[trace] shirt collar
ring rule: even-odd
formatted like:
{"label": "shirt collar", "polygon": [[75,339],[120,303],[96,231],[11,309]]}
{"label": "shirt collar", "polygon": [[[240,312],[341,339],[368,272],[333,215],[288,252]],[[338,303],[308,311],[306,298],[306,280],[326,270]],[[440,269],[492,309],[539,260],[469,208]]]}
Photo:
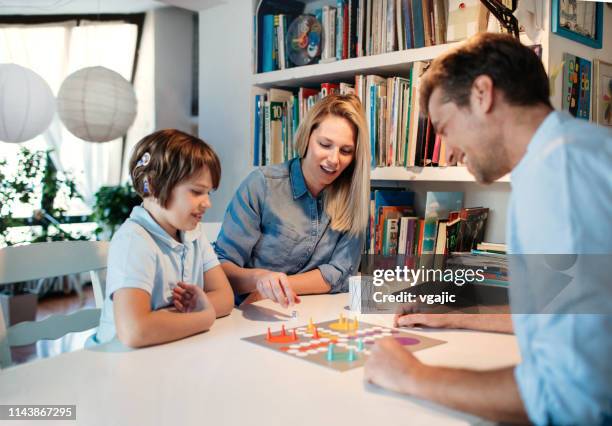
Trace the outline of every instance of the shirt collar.
{"label": "shirt collar", "polygon": [[188,231],[179,231],[182,243],[180,243],[173,238],[158,224],[144,207],[140,206],[135,206],[130,215],[130,219],[142,226],[146,230],[158,241],[166,245],[172,249],[182,248],[185,243],[190,243],[197,239],[200,234],[202,229],[200,223],[194,230]]}
{"label": "shirt collar", "polygon": [[521,175],[521,171],[534,155],[544,149],[554,136],[562,127],[563,122],[572,117],[567,114],[557,111],[551,111],[537,129],[527,147],[526,153],[516,166],[511,173],[511,181],[515,180]]}
{"label": "shirt collar", "polygon": [[290,180],[294,199],[300,198],[306,193],[308,193],[308,189],[306,185],[302,170],[301,169],[301,163],[299,158],[294,158],[296,159],[291,160],[290,167]]}

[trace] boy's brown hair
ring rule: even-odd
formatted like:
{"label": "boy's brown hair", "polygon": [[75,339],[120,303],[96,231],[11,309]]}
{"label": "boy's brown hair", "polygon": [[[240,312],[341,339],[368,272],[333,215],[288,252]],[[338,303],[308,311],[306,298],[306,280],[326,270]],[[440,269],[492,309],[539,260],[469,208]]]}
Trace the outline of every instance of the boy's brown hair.
{"label": "boy's brown hair", "polygon": [[472,37],[459,47],[437,57],[422,77],[420,91],[420,105],[422,113],[427,115],[429,100],[436,87],[441,87],[444,102],[452,102],[461,107],[469,105],[469,98],[474,80],[481,75],[488,75],[493,81],[495,88],[501,90],[506,101],[512,105],[530,106],[542,103],[552,108],[549,98],[549,81],[541,60],[530,48],[522,44],[510,35],[482,32]]}
{"label": "boy's brown hair", "polygon": [[[221,175],[221,168],[219,158],[210,146],[201,139],[175,129],[165,129],[153,133],[140,140],[135,146],[129,162],[129,168],[132,181],[135,190],[143,199],[149,196],[156,197],[162,207],[167,208],[172,191],[176,185],[197,174],[205,167],[210,171],[213,189],[218,189]],[[145,177],[147,181],[147,190],[145,190]]]}

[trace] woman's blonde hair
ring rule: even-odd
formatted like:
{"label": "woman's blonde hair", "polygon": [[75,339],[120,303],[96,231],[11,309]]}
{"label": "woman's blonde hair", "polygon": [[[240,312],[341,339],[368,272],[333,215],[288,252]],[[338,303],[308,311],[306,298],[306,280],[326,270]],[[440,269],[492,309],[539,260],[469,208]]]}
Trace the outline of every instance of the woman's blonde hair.
{"label": "woman's blonde hair", "polygon": [[352,162],[324,192],[324,199],[325,211],[331,220],[331,226],[333,230],[349,233],[356,236],[362,234],[368,225],[369,215],[370,173],[370,156],[369,135],[362,105],[358,97],[354,95],[339,95],[333,94],[326,97],[313,106],[299,126],[295,138],[295,147],[300,158],[305,158],[311,134],[323,121],[327,116],[332,115],[344,118],[352,125],[355,135],[355,154]]}

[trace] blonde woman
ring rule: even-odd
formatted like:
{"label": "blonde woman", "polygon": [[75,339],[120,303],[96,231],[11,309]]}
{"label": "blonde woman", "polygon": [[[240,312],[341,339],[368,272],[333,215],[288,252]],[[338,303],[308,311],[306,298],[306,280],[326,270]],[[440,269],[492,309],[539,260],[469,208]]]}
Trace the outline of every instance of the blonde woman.
{"label": "blonde woman", "polygon": [[330,95],[315,105],[300,125],[295,138],[298,157],[285,163],[261,167],[250,174],[238,189],[226,212],[222,228],[216,244],[216,252],[236,295],[237,304],[252,294],[249,300],[268,298],[286,307],[300,301],[299,294],[335,293],[347,290],[349,276],[355,273],[359,263],[363,237],[368,222],[370,150],[365,116],[359,99],[353,95]]}

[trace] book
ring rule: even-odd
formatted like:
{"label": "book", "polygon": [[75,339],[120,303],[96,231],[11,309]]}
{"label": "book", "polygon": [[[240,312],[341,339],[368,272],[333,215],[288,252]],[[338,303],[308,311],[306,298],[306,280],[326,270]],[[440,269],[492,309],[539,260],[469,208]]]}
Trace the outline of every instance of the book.
{"label": "book", "polygon": [[[398,219],[404,216],[410,216],[413,212],[413,206],[382,206],[377,213],[378,217],[378,226],[376,230],[376,250],[375,254],[379,254],[388,255],[389,253],[385,251],[385,226],[389,219]],[[395,241],[395,246],[397,246],[397,241]],[[397,250],[393,253],[396,254]]]}
{"label": "book", "polygon": [[397,254],[398,236],[398,218],[387,218],[384,223],[384,231],[383,248],[382,253],[384,256],[388,256]]}
{"label": "book", "polygon": [[489,212],[489,208],[477,207],[461,209],[459,219],[460,217],[460,225],[457,237],[457,251],[465,252],[476,248],[478,243],[483,242],[485,227]]}
{"label": "book", "polygon": [[283,119],[286,115],[287,108],[286,106],[291,100],[293,96],[292,92],[285,90],[272,88],[268,91],[269,111],[269,143],[270,155],[268,164],[274,164],[284,162],[284,145],[286,141],[286,133],[284,130]]}
{"label": "book", "polygon": [[463,192],[427,192],[426,198],[424,224],[423,243],[422,254],[433,254],[435,247],[438,220],[448,219],[450,212],[454,210],[460,210],[463,203]]}
{"label": "book", "polygon": [[423,17],[423,8],[421,0],[410,0],[411,8],[410,8],[412,13],[411,18],[413,33],[413,47],[416,48],[425,47],[425,35]]}
{"label": "book", "polygon": [[337,0],[336,5],[336,11],[335,34],[335,56],[337,60],[343,59],[344,30],[344,4],[343,0]]}
{"label": "book", "polygon": [[278,57],[279,69],[284,69],[288,67],[289,62],[288,57],[288,53],[285,48],[285,40],[287,29],[287,16],[284,14],[280,14],[278,17],[278,28],[277,37],[278,53]]}
{"label": "book", "polygon": [[263,18],[263,37],[262,72],[269,72],[277,69],[276,54],[274,47],[275,15],[265,15]]}

